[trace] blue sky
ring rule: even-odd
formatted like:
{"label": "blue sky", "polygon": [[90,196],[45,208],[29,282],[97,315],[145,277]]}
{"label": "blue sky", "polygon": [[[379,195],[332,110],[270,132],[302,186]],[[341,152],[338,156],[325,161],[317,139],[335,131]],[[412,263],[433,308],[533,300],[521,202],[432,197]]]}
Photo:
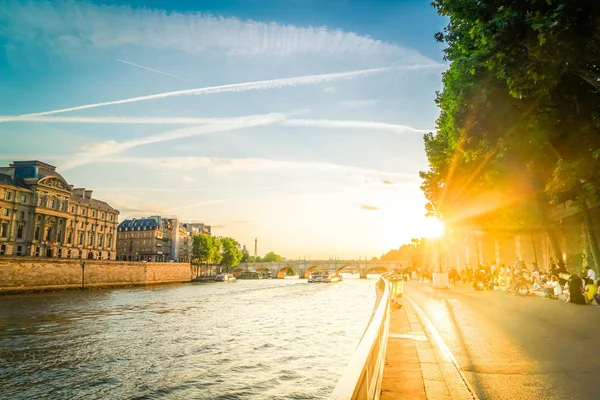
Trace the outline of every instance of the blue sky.
{"label": "blue sky", "polygon": [[421,134],[432,129],[438,114],[434,101],[445,65],[440,46],[432,36],[446,24],[425,1],[296,1],[292,0],[188,1],[0,1],[0,163],[37,158],[55,165],[71,184],[93,188],[96,197],[106,200],[121,211],[121,218],[161,214],[212,224],[215,234],[232,236],[250,247],[255,237],[259,237],[259,254],[274,251],[291,258],[352,258],[378,256],[424,232],[424,200],[417,171],[427,168]]}

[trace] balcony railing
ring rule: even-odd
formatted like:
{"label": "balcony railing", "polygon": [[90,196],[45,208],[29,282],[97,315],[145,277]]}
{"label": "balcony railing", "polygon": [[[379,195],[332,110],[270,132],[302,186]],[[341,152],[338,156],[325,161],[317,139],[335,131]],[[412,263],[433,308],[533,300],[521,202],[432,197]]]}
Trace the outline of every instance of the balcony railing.
{"label": "balcony railing", "polygon": [[390,284],[385,273],[376,284],[378,301],[375,306],[371,319],[356,350],[334,390],[331,396],[332,400],[363,400],[379,399],[389,333],[390,315],[390,309],[393,296],[390,292]]}

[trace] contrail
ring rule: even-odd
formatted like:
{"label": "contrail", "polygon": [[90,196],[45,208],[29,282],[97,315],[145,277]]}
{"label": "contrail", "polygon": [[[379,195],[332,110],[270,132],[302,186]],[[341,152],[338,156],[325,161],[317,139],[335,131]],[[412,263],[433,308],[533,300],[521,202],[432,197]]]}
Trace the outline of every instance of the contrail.
{"label": "contrail", "polygon": [[434,131],[434,129],[419,129],[404,125],[395,124],[372,121],[340,120],[316,119],[289,119],[282,122],[284,126],[305,127],[334,128],[353,129],[364,129],[381,130],[396,133],[404,133],[409,132],[422,133],[426,133]]}
{"label": "contrail", "polygon": [[191,80],[175,75],[171,74],[158,70],[134,63],[120,59],[116,59],[116,61],[122,63],[137,67],[143,69],[174,78],[180,80],[188,82],[197,84],[198,82]]}
{"label": "contrail", "polygon": [[[104,117],[74,117],[52,116],[24,116],[12,122],[67,123],[100,124],[156,124],[179,125],[196,125],[233,122],[237,120],[237,117],[224,118],[182,117],[129,117],[131,116],[117,117],[112,116]],[[436,129],[420,129],[404,125],[371,121],[349,120],[309,119],[289,119],[280,123],[285,126],[298,127],[307,127],[349,129],[364,129],[386,131],[396,133],[404,133],[408,132],[425,133],[434,131]],[[12,118],[9,116],[0,116],[0,120],[7,118]]]}
{"label": "contrail", "polygon": [[79,166],[91,163],[105,156],[117,154],[134,147],[155,143],[212,133],[228,131],[272,124],[279,122],[286,118],[286,114],[276,113],[257,115],[236,118],[231,122],[210,124],[179,129],[135,139],[123,142],[109,141],[85,147],[85,152],[77,154],[77,156],[63,165],[59,166],[59,169],[64,171]]}
{"label": "contrail", "polygon": [[183,95],[198,94],[208,94],[230,92],[241,92],[251,90],[270,89],[294,86],[320,83],[368,75],[387,71],[398,70],[409,70],[444,67],[444,64],[422,64],[409,66],[374,68],[337,73],[323,74],[306,76],[291,78],[286,78],[231,84],[200,88],[175,91],[168,92],[113,101],[97,103],[36,113],[24,114],[6,119],[0,120],[2,122],[17,120],[24,117],[39,116],[55,114],[112,105],[123,104],[156,99]]}

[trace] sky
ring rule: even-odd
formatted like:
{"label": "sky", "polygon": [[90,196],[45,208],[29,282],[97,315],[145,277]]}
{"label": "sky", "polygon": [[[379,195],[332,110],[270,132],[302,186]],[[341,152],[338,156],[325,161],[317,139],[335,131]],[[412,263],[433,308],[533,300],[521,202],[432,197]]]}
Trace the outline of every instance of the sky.
{"label": "sky", "polygon": [[272,251],[291,259],[354,259],[378,256],[422,235],[427,224],[419,171],[428,169],[422,135],[433,130],[439,112],[434,101],[446,64],[434,36],[446,23],[425,0],[349,0],[87,1],[26,1],[0,0],[0,133],[0,166],[14,161],[36,159],[54,165],[70,184],[94,190],[94,197],[105,200],[120,211],[120,219],[164,214],[212,225],[213,234],[233,237],[251,250],[256,236],[260,255]]}

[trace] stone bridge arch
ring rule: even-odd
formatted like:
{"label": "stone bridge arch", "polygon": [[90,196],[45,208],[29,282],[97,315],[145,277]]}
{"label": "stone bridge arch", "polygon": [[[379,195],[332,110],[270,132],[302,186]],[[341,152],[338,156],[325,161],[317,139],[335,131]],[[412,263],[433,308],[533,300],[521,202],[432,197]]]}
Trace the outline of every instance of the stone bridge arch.
{"label": "stone bridge arch", "polygon": [[387,265],[373,265],[375,266],[370,266],[366,268],[366,272],[365,270],[366,275],[371,274],[380,274],[393,271],[393,267],[391,267]]}
{"label": "stone bridge arch", "polygon": [[356,271],[354,272],[360,273],[360,269],[359,266],[355,265],[348,264],[340,267],[336,269],[335,273],[339,275],[340,273],[345,272]]}
{"label": "stone bridge arch", "polygon": [[273,275],[277,277],[277,279],[284,279],[286,275],[288,270],[291,269],[296,273],[294,274],[299,276],[299,272],[298,268],[291,265],[284,265],[277,268],[277,271],[272,271],[277,273]]}
{"label": "stone bridge arch", "polygon": [[244,266],[237,265],[239,266],[235,267],[231,273],[236,277],[243,272],[247,270],[248,269]]}
{"label": "stone bridge arch", "polygon": [[309,267],[304,271],[304,276],[300,276],[300,278],[306,279],[310,278],[310,275],[313,270],[319,269],[323,270],[327,270],[327,268],[323,266],[319,265],[313,265]]}

